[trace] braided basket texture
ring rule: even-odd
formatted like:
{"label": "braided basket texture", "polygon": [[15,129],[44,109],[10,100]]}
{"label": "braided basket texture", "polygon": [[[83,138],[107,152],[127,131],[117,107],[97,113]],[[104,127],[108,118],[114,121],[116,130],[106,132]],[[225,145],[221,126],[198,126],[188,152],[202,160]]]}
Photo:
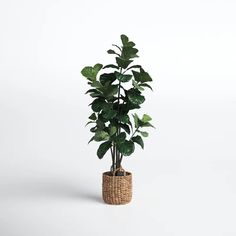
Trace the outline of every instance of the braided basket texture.
{"label": "braided basket texture", "polygon": [[112,173],[114,175],[110,175],[111,172],[104,172],[103,175],[102,190],[102,194],[104,202],[110,204],[115,205],[126,204],[130,202],[132,198],[132,175],[130,172],[126,172],[122,169],[119,169],[124,171],[124,176],[115,176],[115,173],[118,169]]}

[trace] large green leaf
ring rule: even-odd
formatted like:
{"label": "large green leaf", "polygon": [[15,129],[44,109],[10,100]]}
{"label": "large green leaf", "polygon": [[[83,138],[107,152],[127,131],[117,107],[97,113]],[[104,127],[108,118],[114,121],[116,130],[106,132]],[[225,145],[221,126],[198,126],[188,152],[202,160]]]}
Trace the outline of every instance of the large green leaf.
{"label": "large green leaf", "polygon": [[133,62],[132,60],[126,60],[122,58],[118,57],[116,57],[116,61],[118,66],[124,69],[126,69],[129,65],[129,64]]}
{"label": "large green leaf", "polygon": [[109,138],[109,134],[108,133],[104,131],[99,130],[95,133],[94,140],[98,142],[101,141],[108,140]]}
{"label": "large green leaf", "polygon": [[131,110],[135,109],[139,109],[140,107],[140,106],[129,101],[126,101],[128,102],[124,105],[123,110],[123,111],[128,112]]}
{"label": "large green leaf", "polygon": [[132,70],[132,72],[136,81],[139,82],[143,83],[152,81],[152,79],[148,73],[146,72],[141,68],[140,67],[140,72],[139,72]]}
{"label": "large green leaf", "polygon": [[119,80],[121,82],[127,82],[131,80],[132,76],[133,75],[118,73],[120,72],[114,72],[117,80]]}
{"label": "large green leaf", "polygon": [[124,142],[117,145],[117,147],[120,153],[125,156],[129,156],[130,155],[134,152],[135,148],[134,143],[131,141],[125,140]]}
{"label": "large green leaf", "polygon": [[93,68],[94,68],[95,72],[97,73],[102,69],[103,65],[98,63],[96,64],[95,64]]}
{"label": "large green leaf", "polygon": [[103,111],[102,114],[103,117],[108,120],[112,119],[117,115],[117,111],[116,110],[108,109],[110,110]]}
{"label": "large green leaf", "polygon": [[106,85],[108,86],[103,86],[105,87],[98,89],[103,93],[104,97],[109,98],[113,97],[114,95],[118,93],[118,85]]}
{"label": "large green leaf", "polygon": [[145,97],[141,95],[139,91],[136,89],[131,89],[127,91],[127,94],[128,98],[130,101],[131,102],[136,105],[140,105],[141,104],[145,101]]}
{"label": "large green leaf", "polygon": [[120,115],[116,116],[116,119],[121,122],[127,124],[125,123],[129,123],[130,120],[128,115],[126,114],[122,114],[124,115]]}
{"label": "large green leaf", "polygon": [[99,71],[102,69],[103,65],[101,64],[97,64],[95,65],[93,66],[95,67],[88,66],[84,67],[81,72],[82,75],[91,81],[95,81],[96,79],[96,77]]}
{"label": "large green leaf", "polygon": [[99,79],[102,85],[104,85],[108,83],[111,84],[116,80],[116,77],[114,73],[103,73],[105,74],[101,74]]}
{"label": "large green leaf", "polygon": [[98,116],[98,118],[96,122],[98,131],[99,130],[103,130],[105,127],[104,121],[103,121],[101,117],[102,117],[100,113]]}
{"label": "large green leaf", "polygon": [[117,135],[115,139],[116,143],[123,143],[125,141],[126,137],[126,133],[124,132],[122,132],[118,135]]}
{"label": "large green leaf", "polygon": [[138,49],[128,46],[124,46],[122,50],[122,52],[121,57],[128,60],[135,57],[139,57],[137,56],[138,50]]}
{"label": "large green leaf", "polygon": [[101,98],[99,98],[95,99],[91,104],[92,104],[92,110],[95,112],[100,112],[105,104],[106,104],[105,100]]}
{"label": "large green leaf", "polygon": [[142,140],[141,136],[138,135],[133,137],[132,138],[131,140],[136,143],[140,145],[142,148],[143,150],[144,146],[143,139]]}
{"label": "large green leaf", "polygon": [[109,141],[102,143],[99,147],[97,151],[97,155],[99,158],[100,159],[104,158],[103,157],[112,145],[113,144]]}
{"label": "large green leaf", "polygon": [[130,130],[129,125],[120,123],[119,126],[129,134],[130,134]]}
{"label": "large green leaf", "polygon": [[114,135],[117,131],[117,130],[116,126],[110,126],[109,129],[109,134],[110,136]]}

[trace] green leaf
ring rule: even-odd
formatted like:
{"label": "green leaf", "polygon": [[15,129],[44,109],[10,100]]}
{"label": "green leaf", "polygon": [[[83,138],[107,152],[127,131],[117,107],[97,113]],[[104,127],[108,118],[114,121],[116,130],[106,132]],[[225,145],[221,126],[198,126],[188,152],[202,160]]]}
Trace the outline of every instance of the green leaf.
{"label": "green leaf", "polygon": [[109,138],[109,134],[107,132],[103,131],[100,131],[100,130],[96,132],[94,138],[95,141],[100,142],[98,141],[108,140]]}
{"label": "green leaf", "polygon": [[89,125],[87,124],[95,123],[95,121],[90,121],[88,122],[87,122],[85,126]]}
{"label": "green leaf", "polygon": [[102,85],[105,85],[107,83],[112,84],[116,79],[116,77],[114,73],[105,73],[99,76],[101,77],[99,79]]}
{"label": "green leaf", "polygon": [[145,114],[144,114],[142,118],[142,122],[146,123],[152,120],[152,119],[149,115]]}
{"label": "green leaf", "polygon": [[93,68],[94,68],[95,72],[97,73],[102,69],[103,65],[98,63],[96,64],[95,64]]}
{"label": "green leaf", "polygon": [[110,49],[106,52],[109,54],[114,54],[120,56],[120,54],[116,53],[114,50]]}
{"label": "green leaf", "polygon": [[128,141],[126,140],[122,143],[117,145],[117,147],[120,153],[125,156],[129,156],[134,152],[135,148],[134,143],[132,141]]}
{"label": "green leaf", "polygon": [[135,43],[131,41],[129,41],[128,44],[128,46],[133,47],[135,46]]}
{"label": "green leaf", "polygon": [[137,82],[141,82],[141,76],[139,72],[132,70],[133,75],[135,79]]}
{"label": "green leaf", "polygon": [[138,68],[140,69],[141,67],[141,65],[134,65],[130,67],[126,70],[128,70]]}
{"label": "green leaf", "polygon": [[121,37],[122,44],[124,45],[124,46],[128,44],[129,40],[129,39],[126,35],[122,34]]}
{"label": "green leaf", "polygon": [[129,59],[134,58],[139,56],[137,56],[138,50],[138,49],[128,46],[124,46],[122,50],[122,52],[121,57],[125,59]]}
{"label": "green leaf", "polygon": [[110,68],[119,69],[119,67],[115,65],[111,64],[109,64],[105,66],[104,65],[103,69],[108,68]]}
{"label": "green leaf", "polygon": [[87,90],[85,94],[97,92],[99,91],[95,89],[90,89],[88,90]]}
{"label": "green leaf", "polygon": [[102,114],[103,117],[108,120],[112,119],[117,115],[117,111],[116,110],[108,109],[110,110],[103,111]]}
{"label": "green leaf", "polygon": [[90,96],[94,98],[99,98],[103,97],[101,93],[97,92],[93,92],[95,93],[91,93]]}
{"label": "green leaf", "polygon": [[146,83],[140,83],[142,84],[138,84],[140,85],[138,86],[147,87],[153,91],[152,87],[148,84]]}
{"label": "green leaf", "polygon": [[118,135],[117,136],[115,139],[116,143],[123,143],[125,141],[126,137],[126,133],[124,132],[122,132]]}
{"label": "green leaf", "polygon": [[133,103],[128,100],[126,104],[124,105],[123,110],[124,111],[129,112],[129,111],[134,109],[138,109],[141,107],[138,105]]}
{"label": "green leaf", "polygon": [[95,89],[90,89],[84,94],[88,94],[88,92],[90,96],[93,97],[102,97],[102,94],[99,90]]}
{"label": "green leaf", "polygon": [[105,99],[98,98],[96,99],[91,103],[92,105],[92,110],[95,112],[100,112],[101,111],[103,107],[106,103],[104,100]]}
{"label": "green leaf", "polygon": [[121,122],[127,124],[125,123],[129,123],[130,120],[128,115],[124,114],[125,115],[118,115],[116,118],[117,120]]}
{"label": "green leaf", "polygon": [[102,84],[98,81],[93,81],[91,85],[93,87],[97,88],[101,88],[102,86]]}
{"label": "green leaf", "polygon": [[133,62],[132,60],[126,60],[119,57],[116,57],[116,61],[118,66],[124,69],[126,69],[129,65],[129,64]]}
{"label": "green leaf", "polygon": [[144,149],[144,145],[143,140],[141,136],[138,135],[133,137],[132,138],[131,140],[136,143],[139,144],[142,148],[143,149]]}
{"label": "green leaf", "polygon": [[110,49],[106,52],[109,54],[118,54],[113,50]]}
{"label": "green leaf", "polygon": [[114,73],[116,77],[116,79],[117,79],[122,82],[127,82],[131,80],[132,76],[132,75],[127,74],[123,74],[115,71]]}
{"label": "green leaf", "polygon": [[140,67],[140,72],[139,72],[132,70],[132,72],[136,81],[139,82],[143,83],[152,81],[152,79],[148,73],[146,72],[141,68]]}
{"label": "green leaf", "polygon": [[139,119],[139,118],[137,114],[136,113],[134,114],[133,115],[135,127],[136,128],[140,127],[139,126],[139,121],[138,123]]}
{"label": "green leaf", "polygon": [[94,136],[89,140],[88,144],[94,140]]}
{"label": "green leaf", "polygon": [[110,110],[112,110],[113,104],[114,103],[106,103],[105,105],[104,103],[102,110],[106,112]]}
{"label": "green leaf", "polygon": [[97,130],[97,126],[93,127],[89,130],[92,132],[96,132]]}
{"label": "green leaf", "polygon": [[141,77],[141,82],[147,82],[152,81],[152,79],[148,73],[146,72],[141,68],[140,67]]}
{"label": "green leaf", "polygon": [[94,120],[98,119],[97,118],[95,113],[92,113],[89,117],[89,119]]}
{"label": "green leaf", "polygon": [[147,133],[149,132],[141,131],[137,131],[144,137],[148,137],[149,134]]}
{"label": "green leaf", "polygon": [[104,66],[101,64],[97,64],[95,65],[93,66],[95,67],[88,66],[84,67],[81,72],[82,75],[91,81],[95,81],[96,79],[96,77],[98,73],[101,69]]}
{"label": "green leaf", "polygon": [[141,87],[140,87],[138,83],[134,80],[132,80],[132,86],[133,84],[134,88],[140,90],[138,91],[142,91],[145,89]]}
{"label": "green leaf", "polygon": [[99,113],[98,118],[96,122],[98,130],[103,130],[105,128],[105,124],[104,123],[102,119],[101,121],[101,116]]}
{"label": "green leaf", "polygon": [[114,135],[117,131],[117,130],[116,126],[111,126],[109,130],[109,132],[110,136]]}
{"label": "green leaf", "polygon": [[107,98],[112,97],[116,94],[118,93],[118,85],[109,85],[106,87],[104,87],[100,89],[105,97]]}
{"label": "green leaf", "polygon": [[100,159],[104,158],[103,157],[112,145],[113,144],[109,141],[102,143],[99,147],[97,151],[97,155],[99,158]]}
{"label": "green leaf", "polygon": [[124,124],[120,123],[119,126],[129,134],[130,134],[130,129],[128,125],[126,124]]}
{"label": "green leaf", "polygon": [[140,105],[141,104],[145,101],[145,97],[139,94],[141,93],[136,89],[131,89],[127,91],[127,94],[128,98],[130,101],[131,102],[136,105]]}
{"label": "green leaf", "polygon": [[139,126],[142,127],[149,127],[156,128],[150,123],[148,122],[144,123],[144,122]]}

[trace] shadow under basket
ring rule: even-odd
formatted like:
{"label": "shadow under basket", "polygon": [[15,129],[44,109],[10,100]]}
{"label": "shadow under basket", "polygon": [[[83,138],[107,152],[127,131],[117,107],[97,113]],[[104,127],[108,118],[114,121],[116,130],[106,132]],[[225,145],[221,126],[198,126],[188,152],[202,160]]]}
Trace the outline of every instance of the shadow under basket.
{"label": "shadow under basket", "polygon": [[132,173],[124,171],[124,175],[122,176],[115,176],[116,171],[111,174],[111,172],[104,172],[103,174],[102,189],[102,194],[104,202],[110,204],[115,205],[126,204],[130,202],[132,198]]}

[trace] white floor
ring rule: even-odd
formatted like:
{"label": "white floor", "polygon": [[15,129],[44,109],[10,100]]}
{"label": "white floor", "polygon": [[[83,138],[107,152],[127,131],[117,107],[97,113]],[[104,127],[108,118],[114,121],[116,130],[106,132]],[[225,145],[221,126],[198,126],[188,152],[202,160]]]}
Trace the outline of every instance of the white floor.
{"label": "white floor", "polygon": [[[100,177],[92,167],[93,173],[76,173],[75,168],[71,172],[67,169],[62,173],[63,167],[52,174],[48,173],[47,168],[31,173],[30,168],[17,178],[13,179],[9,176],[1,180],[0,215],[0,231],[2,236],[19,236],[32,235],[36,236],[49,235],[53,236],[76,235],[111,235],[138,235],[163,235],[236,235],[236,161],[160,161],[156,160],[149,164],[139,163],[150,170],[143,175],[142,168],[134,169],[134,190],[133,201],[129,205],[119,206],[105,205],[102,201],[100,187]],[[157,168],[152,167],[155,163]]]}

